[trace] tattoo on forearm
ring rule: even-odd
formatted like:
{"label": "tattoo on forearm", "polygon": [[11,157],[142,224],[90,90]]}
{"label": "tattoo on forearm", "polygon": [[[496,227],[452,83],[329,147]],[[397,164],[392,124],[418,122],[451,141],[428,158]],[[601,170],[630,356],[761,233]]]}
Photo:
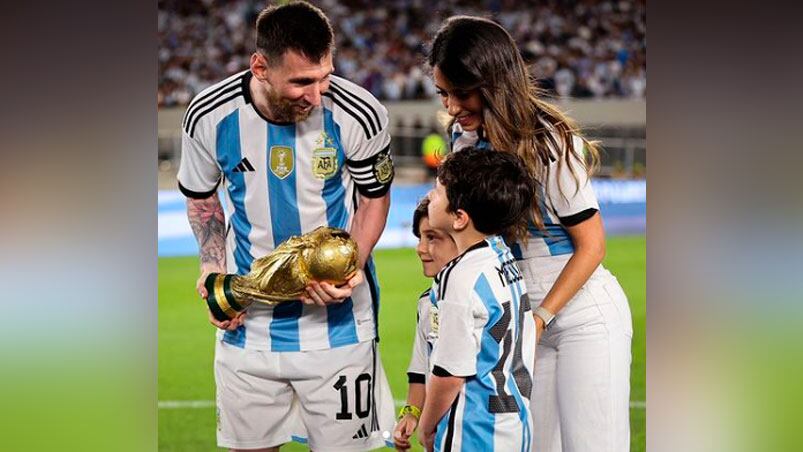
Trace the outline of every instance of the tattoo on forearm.
{"label": "tattoo on forearm", "polygon": [[204,199],[188,199],[187,205],[188,209],[188,218],[192,229],[200,247],[200,260],[203,265],[207,263],[221,266],[225,266],[225,218],[222,207],[217,195]]}

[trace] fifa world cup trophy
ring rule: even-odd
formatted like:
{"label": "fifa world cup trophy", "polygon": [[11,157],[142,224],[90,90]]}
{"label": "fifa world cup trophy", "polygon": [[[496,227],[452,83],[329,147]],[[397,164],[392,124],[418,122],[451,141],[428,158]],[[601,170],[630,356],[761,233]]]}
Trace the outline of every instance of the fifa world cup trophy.
{"label": "fifa world cup trophy", "polygon": [[269,304],[276,304],[286,301],[298,300],[310,281],[326,282],[336,285],[343,284],[357,272],[358,251],[357,244],[346,231],[336,228],[320,227],[300,236],[293,236],[281,244],[269,254],[253,261],[250,272],[246,275],[210,273],[204,283],[208,293],[207,303],[214,317],[220,321],[230,320],[243,311],[254,302]]}

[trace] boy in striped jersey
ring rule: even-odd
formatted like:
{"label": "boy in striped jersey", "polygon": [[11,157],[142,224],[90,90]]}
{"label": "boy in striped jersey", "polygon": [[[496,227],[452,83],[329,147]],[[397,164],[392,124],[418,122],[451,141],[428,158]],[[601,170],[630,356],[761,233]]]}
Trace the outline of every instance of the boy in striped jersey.
{"label": "boy in striped jersey", "polygon": [[[376,347],[379,294],[371,253],[385,226],[389,205],[389,188],[393,178],[387,111],[367,90],[332,74],[333,32],[327,17],[318,9],[303,1],[265,8],[257,18],[256,52],[251,56],[250,67],[201,92],[190,104],[183,122],[182,157],[178,177],[180,190],[188,197],[188,217],[200,247],[201,273],[196,286],[202,297],[208,296],[202,282],[210,272],[247,274],[254,259],[264,256],[291,236],[300,235],[323,225],[348,230],[359,246],[359,272],[344,287],[312,282],[303,299],[272,306],[255,303],[241,316],[226,322],[209,319],[219,329],[215,355],[219,446],[239,450],[274,451],[303,432],[313,450],[361,451],[386,445],[393,427],[393,402]],[[226,199],[226,215],[216,192],[221,181]]]}
{"label": "boy in striped jersey", "polygon": [[[425,386],[432,340],[434,336],[432,331],[434,309],[431,297],[432,290],[428,289],[419,297],[417,309],[417,325],[412,354],[407,374],[409,383],[406,404],[400,411],[398,422],[394,431],[394,443],[398,451],[411,448],[409,439],[416,430],[426,394]],[[450,261],[458,255],[455,243],[450,236],[431,227],[428,218],[429,199],[423,198],[414,211],[412,232],[419,240],[416,251],[422,263],[423,272],[426,277],[432,278]]]}
{"label": "boy in striped jersey", "polygon": [[535,349],[535,326],[522,278],[513,256],[501,235],[522,227],[535,187],[520,159],[512,154],[470,148],[448,156],[439,169],[435,188],[429,194],[428,216],[430,225],[449,234],[455,241],[459,255],[445,266],[435,278],[432,288],[436,321],[433,325],[433,346],[429,361],[430,374],[426,388],[426,397],[417,435],[428,451],[530,451],[532,439],[532,420],[529,408]]}

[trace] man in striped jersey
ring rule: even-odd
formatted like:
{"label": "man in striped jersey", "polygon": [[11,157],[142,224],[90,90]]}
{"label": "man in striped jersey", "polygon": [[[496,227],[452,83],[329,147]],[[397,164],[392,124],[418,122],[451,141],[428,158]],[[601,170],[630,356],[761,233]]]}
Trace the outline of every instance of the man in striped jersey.
{"label": "man in striped jersey", "polygon": [[[333,31],[322,11],[302,1],[265,8],[257,18],[256,52],[251,56],[250,68],[203,90],[189,105],[183,123],[182,157],[178,177],[180,190],[188,197],[188,217],[200,247],[201,273],[196,286],[202,297],[208,296],[202,284],[209,272],[247,273],[253,260],[265,255],[289,238],[325,225],[349,230],[359,247],[359,273],[342,287],[312,282],[302,300],[271,306],[253,303],[242,316],[226,322],[210,321],[219,328],[215,354],[218,418],[217,445],[238,450],[278,450],[278,446],[293,439],[302,424],[312,450],[364,450],[385,445],[393,426],[393,402],[376,348],[379,291],[370,253],[384,229],[389,206],[389,190],[394,173],[389,150],[388,111],[364,89],[332,74]],[[221,180],[226,204],[225,214],[217,193]]]}
{"label": "man in striped jersey", "polygon": [[429,194],[428,218],[432,228],[448,233],[455,241],[459,254],[438,273],[432,285],[434,320],[430,335],[432,343],[425,401],[419,424],[419,438],[429,451],[530,451],[532,439],[532,418],[529,408],[535,352],[535,325],[522,277],[511,252],[501,235],[524,224],[528,207],[534,193],[534,183],[516,155],[470,148],[448,156],[439,169],[436,187]]}

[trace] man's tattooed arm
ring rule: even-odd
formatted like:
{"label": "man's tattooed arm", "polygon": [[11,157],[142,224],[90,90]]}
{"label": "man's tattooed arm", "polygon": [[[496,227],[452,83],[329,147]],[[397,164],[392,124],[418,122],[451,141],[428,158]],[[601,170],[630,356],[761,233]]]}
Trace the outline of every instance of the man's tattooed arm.
{"label": "man's tattooed arm", "polygon": [[225,270],[225,218],[219,197],[215,194],[207,199],[187,199],[188,216],[189,222],[200,247],[200,260],[202,268],[211,268],[221,271]]}

